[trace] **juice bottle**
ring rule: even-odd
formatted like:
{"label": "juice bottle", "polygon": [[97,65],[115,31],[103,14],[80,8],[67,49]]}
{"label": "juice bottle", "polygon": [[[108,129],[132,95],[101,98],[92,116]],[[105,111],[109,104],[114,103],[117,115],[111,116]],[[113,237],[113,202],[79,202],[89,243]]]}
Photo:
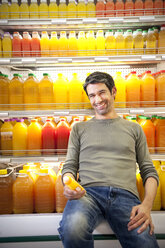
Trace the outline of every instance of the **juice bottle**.
{"label": "juice bottle", "polygon": [[40,57],[41,55],[40,39],[40,37],[38,33],[39,32],[34,31],[32,32],[31,47],[31,56],[34,57]]}
{"label": "juice bottle", "polygon": [[78,191],[77,190],[79,191],[80,189],[81,191],[85,190],[76,180],[69,176],[64,176],[63,180],[64,184],[66,184],[70,189]]}
{"label": "juice bottle", "polygon": [[123,0],[116,0],[115,6],[116,12],[116,16],[124,16],[124,4]]}
{"label": "juice bottle", "polygon": [[160,180],[161,188],[161,205],[162,209],[165,209],[165,166],[161,164]]}
{"label": "juice bottle", "polygon": [[144,0],[144,15],[153,15],[153,0]]}
{"label": "juice bottle", "polygon": [[53,31],[51,33],[51,38],[49,42],[49,48],[50,56],[58,56],[59,42],[58,38],[57,37],[57,32]]}
{"label": "juice bottle", "polygon": [[2,43],[1,34],[0,37],[0,59],[2,56]]}
{"label": "juice bottle", "polygon": [[115,51],[116,45],[116,39],[113,33],[113,30],[108,30],[108,32],[106,32],[105,38],[105,42],[106,54],[109,55],[115,55],[116,53],[116,49]]}
{"label": "juice bottle", "polygon": [[145,71],[147,72],[143,75],[141,83],[141,106],[144,107],[154,107],[155,105],[155,85],[156,83],[154,78],[151,74],[151,71]]}
{"label": "juice bottle", "polygon": [[165,92],[165,70],[161,70],[160,73],[156,79],[156,97],[157,105],[160,106],[165,106],[165,98],[164,100]]}
{"label": "juice bottle", "polygon": [[141,121],[140,124],[145,134],[147,141],[148,146],[149,148],[149,152],[153,154],[154,152],[155,154],[155,127],[153,123],[152,122],[150,117],[142,116],[140,116]]}
{"label": "juice bottle", "polygon": [[80,31],[78,35],[77,46],[78,44],[78,56],[85,56],[86,55],[87,47],[87,42],[84,31]]}
{"label": "juice bottle", "polygon": [[27,174],[26,170],[19,170],[18,176],[17,177],[13,184],[12,191],[13,189],[13,213],[16,214],[22,214],[33,213],[33,197],[34,199],[33,192],[33,182],[29,175]]}
{"label": "juice bottle", "polygon": [[147,30],[143,30],[142,34],[143,38],[143,48],[144,54],[146,49],[146,44],[148,31]]}
{"label": "juice bottle", "polygon": [[114,17],[115,15],[115,5],[113,0],[107,0],[105,7],[105,16],[110,17]]}
{"label": "juice bottle", "polygon": [[0,130],[1,136],[0,134],[1,146],[1,154],[4,155],[12,155],[12,144],[13,130],[13,126],[10,122],[10,119],[5,119],[4,122],[1,127]]}
{"label": "juice bottle", "polygon": [[48,169],[40,169],[40,171],[38,175],[38,177],[34,185],[34,190],[35,208],[35,212],[38,213],[50,213],[54,212],[55,208],[55,190],[54,183],[51,177],[48,172]]}
{"label": "juice bottle", "polygon": [[57,213],[61,213],[63,212],[67,202],[67,198],[65,197],[63,193],[64,193],[64,188],[61,177],[62,176],[61,171],[60,169],[57,174],[57,179],[55,185],[55,190],[56,194],[55,192],[56,197],[55,195],[56,207],[56,211]]}
{"label": "juice bottle", "polygon": [[156,129],[156,147],[157,153],[163,154],[164,152],[165,154],[165,117],[159,117],[157,118]]}
{"label": "juice bottle", "polygon": [[82,82],[82,96],[83,108],[86,109],[91,109],[91,106],[90,101],[84,89],[83,90],[83,86],[84,82]]}
{"label": "juice bottle", "polygon": [[115,97],[115,103],[116,107],[123,108],[127,107],[126,106],[126,84],[124,79],[121,75],[121,72],[116,72],[116,74],[114,78],[116,89],[117,87],[117,93]]}
{"label": "juice bottle", "polygon": [[2,40],[3,57],[10,57],[8,58],[12,57],[12,42],[10,34],[7,32],[3,34],[5,35],[4,36]]}
{"label": "juice bottle", "polygon": [[67,8],[67,17],[70,18],[76,18],[77,16],[77,6],[74,0],[69,0],[69,2]]}
{"label": "juice bottle", "polygon": [[96,17],[101,17],[105,16],[105,5],[104,0],[98,0],[96,4]]}
{"label": "juice bottle", "polygon": [[116,53],[117,55],[121,54],[119,55],[124,55],[125,53],[125,42],[123,34],[123,30],[119,29],[119,31],[118,29],[116,33],[115,31],[116,46]]}
{"label": "juice bottle", "polygon": [[54,102],[54,95],[53,86],[53,82],[48,73],[43,73],[43,77],[39,83],[39,101],[41,109],[54,109],[54,106],[52,105]]}
{"label": "juice bottle", "polygon": [[6,110],[8,109],[9,97],[9,85],[8,81],[7,81],[2,73],[0,73],[0,110]]}
{"label": "juice bottle", "polygon": [[150,28],[149,27],[146,41],[146,52],[144,53],[149,54],[156,54],[156,38],[154,34],[154,30]]}
{"label": "juice bottle", "polygon": [[154,34],[156,38],[156,53],[158,53],[158,43],[159,33],[159,29],[157,27],[153,27]]}
{"label": "juice bottle", "polygon": [[28,1],[26,0],[22,0],[20,6],[20,18],[23,19],[29,19],[29,8]]}
{"label": "juice bottle", "polygon": [[87,8],[86,4],[84,0],[79,0],[79,1],[77,5],[77,17],[79,18],[83,17],[87,17]]}
{"label": "juice bottle", "polygon": [[134,15],[137,16],[143,16],[144,14],[143,9],[144,11],[144,4],[142,0],[135,0],[134,7]]}
{"label": "juice bottle", "polygon": [[48,7],[49,14],[49,18],[58,18],[58,14],[59,10],[58,11],[58,6],[55,0],[54,0],[52,1],[51,1]]}
{"label": "juice bottle", "polygon": [[54,186],[55,188],[55,184],[57,177],[57,176],[54,170],[50,164],[48,163],[42,163],[40,167],[42,169],[43,168],[48,169],[48,173],[51,177],[53,180]]}
{"label": "juice bottle", "polygon": [[35,117],[35,120],[36,118],[38,122],[42,127],[44,124],[44,123],[41,117]]}
{"label": "juice bottle", "polygon": [[9,19],[10,15],[9,9],[9,5],[8,0],[2,0],[1,4],[2,2],[1,7],[1,19]]}
{"label": "juice bottle", "polygon": [[134,2],[131,0],[126,0],[124,7],[125,11],[125,16],[133,16],[134,14],[134,7],[135,9]]}
{"label": "juice bottle", "polygon": [[58,77],[56,81],[54,83],[54,101],[56,104],[56,108],[59,109],[65,109],[69,106],[67,106],[68,102],[68,83],[66,79],[65,78],[62,73],[58,73]]}
{"label": "juice bottle", "polygon": [[96,40],[94,34],[94,32],[93,31],[89,31],[87,35],[87,55],[90,56],[94,56],[95,55],[96,45]]}
{"label": "juice bottle", "polygon": [[137,75],[136,76],[136,71],[132,71],[128,77],[126,81],[126,106],[129,108],[133,107],[134,108],[140,107],[140,81]]}
{"label": "juice bottle", "polygon": [[[157,188],[157,193],[152,207],[152,211],[159,211],[161,208],[161,188],[162,186],[160,181],[159,179],[159,184]],[[153,161],[153,163],[158,174],[159,178],[160,178],[161,169],[160,166],[160,162],[158,161]]]}
{"label": "juice bottle", "polygon": [[165,25],[162,25],[159,33],[158,46],[158,53],[161,54],[165,54],[165,44],[164,46],[165,42]]}
{"label": "juice bottle", "polygon": [[28,117],[24,117],[21,119],[23,119],[25,124],[28,126],[30,125],[30,121],[29,121]]}
{"label": "juice bottle", "polygon": [[15,73],[14,75],[13,73],[13,77],[9,84],[9,101],[11,110],[23,110],[23,105],[24,101],[23,96],[23,81],[21,77],[23,77],[19,74]]}
{"label": "juice bottle", "polygon": [[76,109],[80,107],[82,102],[82,84],[80,80],[78,78],[77,73],[73,73],[72,75],[72,79],[70,81],[68,86],[69,88],[69,100],[70,108]]}
{"label": "juice bottle", "polygon": [[30,124],[27,129],[27,144],[28,154],[31,155],[39,155],[37,156],[41,155],[41,150],[42,146],[41,139],[42,128],[41,126],[36,119],[32,119]]}
{"label": "juice bottle", "polygon": [[16,156],[24,156],[26,154],[27,146],[27,128],[26,124],[25,124],[23,119],[17,120],[17,123],[14,125],[13,130],[13,155]]}
{"label": "juice bottle", "polygon": [[10,12],[10,19],[19,19],[20,8],[18,4],[18,1],[16,0],[12,0],[11,3],[9,10]]}
{"label": "juice bottle", "polygon": [[20,32],[15,32],[13,33],[12,46],[12,53],[13,57],[21,57],[22,55],[22,36],[18,33]]}
{"label": "juice bottle", "polygon": [[56,144],[56,128],[55,126],[50,119],[47,119],[45,123],[42,128],[42,144],[43,154],[48,155],[50,155],[55,154]]}
{"label": "juice bottle", "polygon": [[47,18],[49,17],[48,12],[48,7],[47,0],[40,0],[39,9],[39,17],[40,19]]}
{"label": "juice bottle", "polygon": [[87,5],[87,17],[95,17],[96,15],[96,8],[95,4],[93,0],[88,0]]}
{"label": "juice bottle", "polygon": [[71,31],[69,32],[68,47],[68,55],[71,56],[77,56],[78,50],[78,44],[76,36],[75,31]]}
{"label": "juice bottle", "polygon": [[137,29],[135,33],[133,33],[134,45],[134,53],[137,54],[143,54],[144,41],[143,40],[142,31],[141,29]]}
{"label": "juice bottle", "polygon": [[104,34],[103,30],[98,30],[96,36],[96,43],[97,55],[105,55],[105,41]]}
{"label": "juice bottle", "polygon": [[40,43],[41,51],[41,56],[44,57],[48,57],[50,53],[49,51],[50,43],[49,37],[47,31],[42,31]]}
{"label": "juice bottle", "polygon": [[30,57],[31,55],[31,37],[29,33],[27,32],[23,32],[22,47],[22,53],[23,57]]}
{"label": "juice bottle", "polygon": [[56,133],[57,149],[57,153],[60,154],[66,154],[66,149],[67,151],[69,137],[70,133],[70,129],[69,125],[66,121],[66,118],[62,117],[60,117],[60,120],[58,124],[57,123]]}
{"label": "juice bottle", "polygon": [[163,0],[155,0],[153,4],[154,11],[154,15],[163,15],[164,14],[163,11]]}
{"label": "juice bottle", "polygon": [[0,169],[0,196],[1,194],[0,201],[0,214],[11,214],[12,212],[12,187],[13,181],[11,176],[7,173],[7,169]]}
{"label": "juice bottle", "polygon": [[64,57],[68,55],[68,42],[67,38],[66,33],[65,31],[61,31],[60,33],[59,46],[59,56],[64,56]]}
{"label": "juice bottle", "polygon": [[28,77],[25,81],[23,86],[24,90],[24,99],[25,109],[28,110],[36,110],[38,109],[39,97],[38,81],[33,73],[29,73],[28,76]]}
{"label": "juice bottle", "polygon": [[31,0],[31,3],[29,9],[30,19],[38,19],[39,17],[39,9],[38,5],[37,0]]}
{"label": "juice bottle", "polygon": [[133,52],[133,37],[132,30],[127,30],[124,36],[125,42],[125,54],[131,54],[132,56]]}
{"label": "juice bottle", "polygon": [[67,18],[67,9],[66,0],[60,0],[59,3],[59,18]]}

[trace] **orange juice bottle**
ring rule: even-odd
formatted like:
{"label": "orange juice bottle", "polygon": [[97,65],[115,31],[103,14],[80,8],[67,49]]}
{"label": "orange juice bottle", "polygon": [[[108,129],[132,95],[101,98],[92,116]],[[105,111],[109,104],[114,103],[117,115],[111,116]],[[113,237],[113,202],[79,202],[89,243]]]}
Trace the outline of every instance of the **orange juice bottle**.
{"label": "orange juice bottle", "polygon": [[13,184],[13,189],[12,187],[13,193],[13,213],[16,214],[22,214],[33,213],[33,182],[29,175],[27,174],[26,170],[19,170],[18,176],[17,177]]}
{"label": "orange juice bottle", "polygon": [[12,143],[13,149],[13,155],[16,156],[24,156],[26,154],[27,146],[27,125],[25,124],[23,119],[17,120],[17,123],[14,125],[13,130],[13,145]]}
{"label": "orange juice bottle", "polygon": [[126,81],[126,106],[129,108],[133,107],[135,108],[140,107],[140,81],[137,75],[136,76],[136,71],[132,71],[128,77]]}
{"label": "orange juice bottle", "polygon": [[116,33],[115,31],[116,46],[116,54],[119,55],[117,54],[124,55],[125,53],[125,42],[123,32],[123,30],[119,29],[119,31],[118,29]]}
{"label": "orange juice bottle", "polygon": [[135,0],[134,8],[135,10],[134,11],[134,15],[137,16],[143,16],[143,14],[144,4],[142,0]]}
{"label": "orange juice bottle", "polygon": [[56,104],[56,108],[59,109],[65,109],[67,108],[68,100],[68,82],[65,78],[62,73],[58,73],[58,77],[56,81],[54,83],[54,101]]}
{"label": "orange juice bottle", "polygon": [[96,4],[96,17],[101,17],[105,16],[105,5],[104,0],[98,0]]}
{"label": "orange juice bottle", "polygon": [[41,126],[36,119],[32,119],[30,124],[27,129],[27,144],[28,154],[31,155],[39,155],[37,156],[41,155],[41,150],[42,146],[41,141],[41,134],[42,130]]}
{"label": "orange juice bottle", "polygon": [[51,105],[53,104],[51,103],[54,103],[54,95],[53,86],[53,82],[48,73],[43,73],[43,77],[39,83],[39,101],[41,109],[52,109],[55,107]]}
{"label": "orange juice bottle", "polygon": [[23,19],[29,19],[29,6],[27,0],[22,0],[20,6],[20,18]]}
{"label": "orange juice bottle", "polygon": [[48,163],[42,163],[40,167],[42,170],[42,168],[47,169],[48,169],[48,173],[51,177],[53,180],[53,181],[55,187],[55,181],[56,183],[57,176],[54,170],[50,164]]}
{"label": "orange juice bottle", "polygon": [[105,42],[106,54],[109,55],[115,55],[116,41],[115,37],[113,33],[113,30],[108,30],[108,32],[106,32],[105,37]]}
{"label": "orange juice bottle", "polygon": [[151,71],[146,71],[142,78],[141,85],[141,106],[144,107],[154,107],[155,105],[155,85],[156,83],[154,78],[151,74]]}
{"label": "orange juice bottle", "polygon": [[40,37],[38,33],[39,32],[33,31],[32,34],[31,44],[30,42],[31,46],[31,56],[34,57],[40,57],[41,55],[40,39]]}
{"label": "orange juice bottle", "polygon": [[13,33],[12,46],[12,53],[13,57],[22,57],[22,36],[18,33],[20,32],[15,32]]}
{"label": "orange juice bottle", "polygon": [[141,29],[137,29],[136,32],[133,33],[134,47],[134,53],[137,54],[143,54],[144,41],[143,40],[142,30]]}
{"label": "orange juice bottle", "polygon": [[24,88],[24,99],[25,109],[28,110],[37,110],[38,108],[39,98],[38,81],[33,73],[30,73],[29,72],[28,77],[25,81],[23,86]]}
{"label": "orange juice bottle", "polygon": [[127,107],[126,106],[126,84],[124,79],[121,75],[121,72],[116,72],[116,74],[114,78],[116,89],[117,87],[117,93],[115,99],[115,103],[116,107],[123,108]]}
{"label": "orange juice bottle", "polygon": [[86,4],[84,0],[79,0],[78,4],[77,5],[77,16],[78,18],[82,17],[86,17],[87,15],[87,8]]}
{"label": "orange juice bottle", "polygon": [[94,34],[94,32],[93,31],[89,31],[87,35],[87,55],[89,56],[93,55],[94,56],[95,55],[96,45],[96,40]]}
{"label": "orange juice bottle", "polygon": [[22,47],[22,53],[23,57],[30,57],[31,55],[31,37],[29,33],[27,32],[23,32]]}
{"label": "orange juice bottle", "polygon": [[4,74],[0,73],[0,110],[6,110],[8,109],[9,97],[9,84],[7,80],[5,78]]}
{"label": "orange juice bottle", "polygon": [[59,42],[58,38],[57,37],[57,32],[53,31],[51,33],[51,38],[49,42],[49,48],[50,56],[58,56]]}
{"label": "orange juice bottle", "polygon": [[146,41],[146,54],[156,54],[156,38],[154,34],[154,30],[150,28],[149,27]]}
{"label": "orange juice bottle", "polygon": [[23,83],[22,76],[19,74],[15,74],[17,73],[13,74],[13,77],[9,84],[9,101],[11,110],[23,110],[23,105],[24,101],[23,96]]}
{"label": "orange juice bottle", "polygon": [[163,154],[164,152],[165,154],[165,117],[157,117],[156,130],[156,147],[157,153]]}
{"label": "orange juice bottle", "polygon": [[153,9],[154,11],[153,6],[154,8],[153,4],[153,0],[144,0],[144,15],[153,15]]}
{"label": "orange juice bottle", "polygon": [[78,44],[76,36],[75,31],[71,31],[69,32],[68,47],[68,55],[71,56],[77,56],[78,50]]}
{"label": "orange juice bottle", "polygon": [[54,183],[51,177],[48,172],[48,169],[40,169],[40,171],[38,175],[38,177],[34,185],[34,190],[35,208],[35,212],[38,213],[50,213],[54,212],[55,208],[55,190]]}
{"label": "orange juice bottle", "polygon": [[3,34],[5,35],[4,36],[2,40],[3,57],[12,57],[12,42],[10,34],[7,32]]}
{"label": "orange juice bottle", "polygon": [[87,47],[87,39],[86,39],[84,31],[80,31],[78,34],[78,38],[77,42],[78,48],[78,56],[85,56],[86,55]]}
{"label": "orange juice bottle", "polygon": [[157,105],[160,106],[165,106],[165,98],[164,100],[165,92],[165,70],[161,70],[159,75],[157,76],[156,81],[156,97]]}
{"label": "orange juice bottle", "polygon": [[39,11],[39,17],[40,19],[47,18],[49,17],[48,12],[48,7],[47,0],[40,0]]}
{"label": "orange juice bottle", "polygon": [[162,209],[165,209],[165,164],[164,166],[161,162],[161,168],[160,177],[161,191],[161,205]]}
{"label": "orange juice bottle", "polygon": [[95,4],[93,0],[88,0],[87,5],[87,17],[95,17],[96,15],[96,8]]}
{"label": "orange juice bottle", "polygon": [[49,37],[47,31],[42,31],[41,40],[40,39],[41,54],[42,57],[48,57],[50,53],[49,51],[50,43]]}
{"label": "orange juice bottle", "polygon": [[158,53],[161,54],[165,54],[165,44],[164,46],[165,42],[165,25],[162,25],[159,33],[158,46]]}
{"label": "orange juice bottle", "polygon": [[13,126],[10,122],[10,119],[5,119],[4,122],[1,127],[0,130],[1,136],[0,134],[1,148],[1,154],[4,155],[11,155],[12,153],[12,146],[13,130]]}
{"label": "orange juice bottle", "polygon": [[163,11],[163,0],[155,0],[153,4],[154,11],[154,15],[163,15],[164,14]]}
{"label": "orange juice bottle", "polygon": [[107,0],[105,7],[105,16],[110,17],[114,17],[115,15],[115,5],[113,0]]}
{"label": "orange juice bottle", "polygon": [[18,6],[18,1],[16,0],[12,0],[9,10],[10,12],[10,19],[19,19],[20,9],[19,4]]}
{"label": "orange juice bottle", "polygon": [[55,0],[54,0],[52,1],[51,1],[48,7],[49,14],[49,18],[58,18],[59,7],[58,6]]}
{"label": "orange juice bottle", "polygon": [[9,19],[10,15],[9,6],[8,0],[3,0],[1,6],[1,19]]}
{"label": "orange juice bottle", "polygon": [[133,54],[133,39],[132,30],[127,30],[124,36],[125,42],[125,54]]}
{"label": "orange juice bottle", "polygon": [[96,36],[96,43],[97,55],[105,55],[105,41],[104,34],[103,30],[98,30]]}
{"label": "orange juice bottle", "polygon": [[11,214],[13,210],[12,207],[12,187],[13,181],[11,175],[7,173],[7,169],[0,169],[0,195],[1,193],[0,201],[0,214]]}
{"label": "orange juice bottle", "polygon": [[59,46],[59,56],[64,56],[64,57],[68,55],[68,40],[66,34],[66,32],[65,31],[61,31],[60,33]]}
{"label": "orange juice bottle", "polygon": [[67,9],[66,0],[60,0],[59,3],[59,18],[67,18]]}
{"label": "orange juice bottle", "polygon": [[29,9],[30,19],[38,19],[39,17],[39,9],[38,5],[37,0],[31,0],[31,3]]}
{"label": "orange juice bottle", "polygon": [[124,16],[124,4],[123,0],[117,0],[115,4],[116,14],[116,16]]}
{"label": "orange juice bottle", "polygon": [[125,9],[125,16],[133,16],[134,14],[134,2],[131,0],[126,0],[124,7]]}
{"label": "orange juice bottle", "polygon": [[74,0],[69,0],[69,2],[67,8],[67,17],[70,18],[76,18],[77,16],[77,6]]}
{"label": "orange juice bottle", "polygon": [[67,185],[70,189],[74,190],[78,191],[76,190],[81,190],[81,191],[85,190],[76,180],[69,176],[64,176],[63,181],[65,185]]}
{"label": "orange juice bottle", "polygon": [[78,78],[77,73],[73,73],[72,75],[72,79],[70,81],[68,86],[69,88],[69,100],[70,108],[76,109],[80,107],[82,102],[82,84],[80,80]]}

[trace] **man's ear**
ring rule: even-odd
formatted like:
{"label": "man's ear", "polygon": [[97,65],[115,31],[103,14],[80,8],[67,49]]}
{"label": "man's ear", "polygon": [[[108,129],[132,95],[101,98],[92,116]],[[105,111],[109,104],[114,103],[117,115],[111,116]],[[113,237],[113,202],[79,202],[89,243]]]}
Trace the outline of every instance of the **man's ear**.
{"label": "man's ear", "polygon": [[112,95],[114,96],[114,100],[117,92],[117,89],[115,85],[112,89]]}

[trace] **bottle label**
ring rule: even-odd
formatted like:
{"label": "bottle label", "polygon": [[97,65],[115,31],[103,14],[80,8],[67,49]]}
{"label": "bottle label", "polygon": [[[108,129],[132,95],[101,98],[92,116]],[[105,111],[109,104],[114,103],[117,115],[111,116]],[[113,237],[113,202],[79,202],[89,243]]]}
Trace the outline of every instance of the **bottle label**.
{"label": "bottle label", "polygon": [[9,140],[7,141],[12,140],[13,134],[12,132],[1,132],[1,140],[5,141]]}

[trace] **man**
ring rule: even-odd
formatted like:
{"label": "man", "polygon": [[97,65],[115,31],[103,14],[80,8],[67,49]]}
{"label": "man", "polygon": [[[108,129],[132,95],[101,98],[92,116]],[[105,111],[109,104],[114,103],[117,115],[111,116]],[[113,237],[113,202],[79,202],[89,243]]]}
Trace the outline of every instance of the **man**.
{"label": "man", "polygon": [[[70,137],[67,156],[63,169],[62,174],[76,178],[79,171],[79,181],[86,191],[72,190],[65,185],[64,188],[64,194],[69,200],[65,208],[59,230],[60,236],[65,248],[90,248],[94,247],[92,232],[103,219],[107,220],[109,224],[119,240],[123,248],[157,248],[158,245],[153,232],[154,230],[150,214],[157,189],[158,181],[158,176],[152,163],[146,142],[145,136],[140,125],[123,119],[117,115],[114,106],[114,100],[117,91],[112,78],[109,74],[100,72],[95,72],[88,76],[85,82],[84,87],[95,113],[95,117],[86,122],[81,122],[74,125]],[[145,197],[142,203],[138,200],[138,194],[136,186],[136,162],[138,163],[145,188]]]}

